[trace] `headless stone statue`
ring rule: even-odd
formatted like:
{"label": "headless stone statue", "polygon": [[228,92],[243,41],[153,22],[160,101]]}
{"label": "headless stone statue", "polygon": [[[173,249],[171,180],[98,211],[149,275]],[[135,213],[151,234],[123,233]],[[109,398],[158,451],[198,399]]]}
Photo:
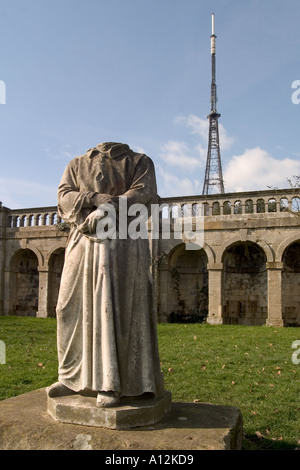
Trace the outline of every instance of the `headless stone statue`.
{"label": "headless stone statue", "polygon": [[55,397],[76,393],[96,396],[97,405],[102,407],[115,406],[122,397],[135,397],[147,394],[161,396],[164,392],[158,352],[156,326],[153,308],[152,285],[150,270],[150,253],[148,239],[123,237],[101,239],[94,234],[97,220],[97,208],[103,204],[110,204],[118,210],[120,197],[126,197],[128,208],[133,204],[140,203],[148,207],[156,201],[157,193],[154,167],[150,157],[134,152],[125,144],[109,143],[100,144],[83,155],[75,158],[67,165],[58,189],[58,211],[63,220],[71,224],[57,307],[57,340],[59,365],[57,382],[47,389],[48,397]]}

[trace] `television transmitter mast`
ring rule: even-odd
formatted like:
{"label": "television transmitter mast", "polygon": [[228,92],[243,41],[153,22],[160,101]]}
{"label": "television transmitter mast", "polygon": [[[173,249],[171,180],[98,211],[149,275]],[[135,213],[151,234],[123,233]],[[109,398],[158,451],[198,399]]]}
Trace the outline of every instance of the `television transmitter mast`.
{"label": "television transmitter mast", "polygon": [[205,177],[202,194],[205,195],[213,193],[224,193],[224,186],[221,161],[220,150],[219,136],[218,119],[220,115],[217,111],[216,70],[216,39],[214,23],[214,14],[212,14],[212,24],[211,47],[212,80],[211,85],[211,111],[208,116],[209,122],[209,129],[208,148],[206,166]]}

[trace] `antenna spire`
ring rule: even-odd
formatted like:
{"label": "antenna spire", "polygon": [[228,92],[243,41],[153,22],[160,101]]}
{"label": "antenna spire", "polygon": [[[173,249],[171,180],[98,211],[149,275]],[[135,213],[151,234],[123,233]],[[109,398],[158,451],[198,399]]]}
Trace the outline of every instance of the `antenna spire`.
{"label": "antenna spire", "polygon": [[208,116],[209,122],[209,132],[208,147],[205,177],[203,188],[203,195],[209,194],[213,192],[224,193],[224,186],[221,161],[219,138],[218,119],[220,115],[217,111],[217,98],[216,75],[216,40],[215,29],[214,12],[212,15],[211,55],[211,68],[212,72],[211,91],[211,112]]}

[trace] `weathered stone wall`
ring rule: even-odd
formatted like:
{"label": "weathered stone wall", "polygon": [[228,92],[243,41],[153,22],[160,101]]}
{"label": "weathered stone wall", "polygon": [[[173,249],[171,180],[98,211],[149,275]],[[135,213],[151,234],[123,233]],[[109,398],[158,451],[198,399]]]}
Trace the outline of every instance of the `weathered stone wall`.
{"label": "weathered stone wall", "polygon": [[9,311],[8,313],[12,315],[36,316],[38,308],[38,285],[39,281],[38,262],[36,255],[30,250],[26,249],[17,251],[12,258],[10,269],[10,286]]}
{"label": "weathered stone wall", "polygon": [[300,325],[300,243],[296,242],[286,249],[284,253],[283,262],[282,285],[282,290],[283,294],[282,299],[282,306],[283,320],[285,325]]}
{"label": "weathered stone wall", "polygon": [[184,244],[181,244],[172,254],[170,259],[169,270],[168,303],[168,312],[166,312],[166,321],[173,322],[195,322],[203,320],[208,314],[208,283],[207,260],[206,254],[203,249],[195,252],[185,250]]}
{"label": "weathered stone wall", "polygon": [[56,317],[56,307],[58,296],[59,290],[62,271],[64,263],[64,259],[65,251],[62,247],[53,253],[52,254],[49,261],[49,265],[48,282],[49,286],[48,305],[48,316],[52,317]]}
{"label": "weathered stone wall", "polygon": [[55,308],[58,292],[59,283],[63,262],[63,255],[68,234],[64,225],[56,215],[57,207],[27,209],[12,211],[0,205],[0,230],[2,234],[0,238],[0,246],[2,250],[0,254],[0,287],[0,314],[28,314],[43,317],[54,316]]}
{"label": "weathered stone wall", "polygon": [[236,324],[259,325],[265,324],[267,317],[267,283],[266,260],[265,254],[261,248],[251,242],[242,242],[229,247],[224,255],[224,261],[223,284],[224,288],[223,305],[223,313],[224,323]]}
{"label": "weathered stone wall", "polygon": [[[194,198],[190,197],[182,198],[164,199],[171,224],[175,225],[174,220],[186,206],[192,206],[192,213],[198,201],[205,205],[204,230],[204,242],[203,249],[207,256],[208,290],[208,314],[207,321],[214,324],[225,323],[236,323],[250,325],[258,325],[263,324],[280,326],[284,324],[300,324],[300,317],[295,313],[300,303],[300,290],[296,288],[298,279],[293,272],[293,279],[289,282],[285,269],[284,253],[290,245],[300,240],[300,218],[296,203],[298,199],[293,190],[278,190],[274,192],[269,191],[234,194]],[[169,240],[160,240],[156,245],[156,255],[162,255],[158,270],[158,281],[157,308],[159,321],[166,321],[172,311],[177,310],[180,314],[180,306],[171,292],[173,263],[172,254],[183,241],[178,240],[174,231]],[[180,298],[184,298],[183,289],[192,304],[192,281],[182,281],[179,286]],[[291,282],[289,295],[284,285]],[[247,247],[247,255],[238,252]]]}

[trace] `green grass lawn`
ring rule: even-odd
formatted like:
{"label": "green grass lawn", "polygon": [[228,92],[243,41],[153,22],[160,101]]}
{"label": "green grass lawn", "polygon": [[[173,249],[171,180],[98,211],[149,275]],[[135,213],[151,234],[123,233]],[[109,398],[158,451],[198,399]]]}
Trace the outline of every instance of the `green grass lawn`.
{"label": "green grass lawn", "polygon": [[[300,383],[299,379],[300,365],[292,363],[292,342],[300,339],[300,328],[247,327],[241,326],[213,326],[205,324],[159,324],[158,329],[161,364],[165,379],[165,388],[171,391],[173,401],[196,402],[231,405],[240,409],[243,416],[245,438],[244,449],[294,449],[300,446]],[[53,384],[57,379],[56,320],[25,317],[0,317],[0,339],[6,343],[6,364],[0,364],[0,400]]]}

